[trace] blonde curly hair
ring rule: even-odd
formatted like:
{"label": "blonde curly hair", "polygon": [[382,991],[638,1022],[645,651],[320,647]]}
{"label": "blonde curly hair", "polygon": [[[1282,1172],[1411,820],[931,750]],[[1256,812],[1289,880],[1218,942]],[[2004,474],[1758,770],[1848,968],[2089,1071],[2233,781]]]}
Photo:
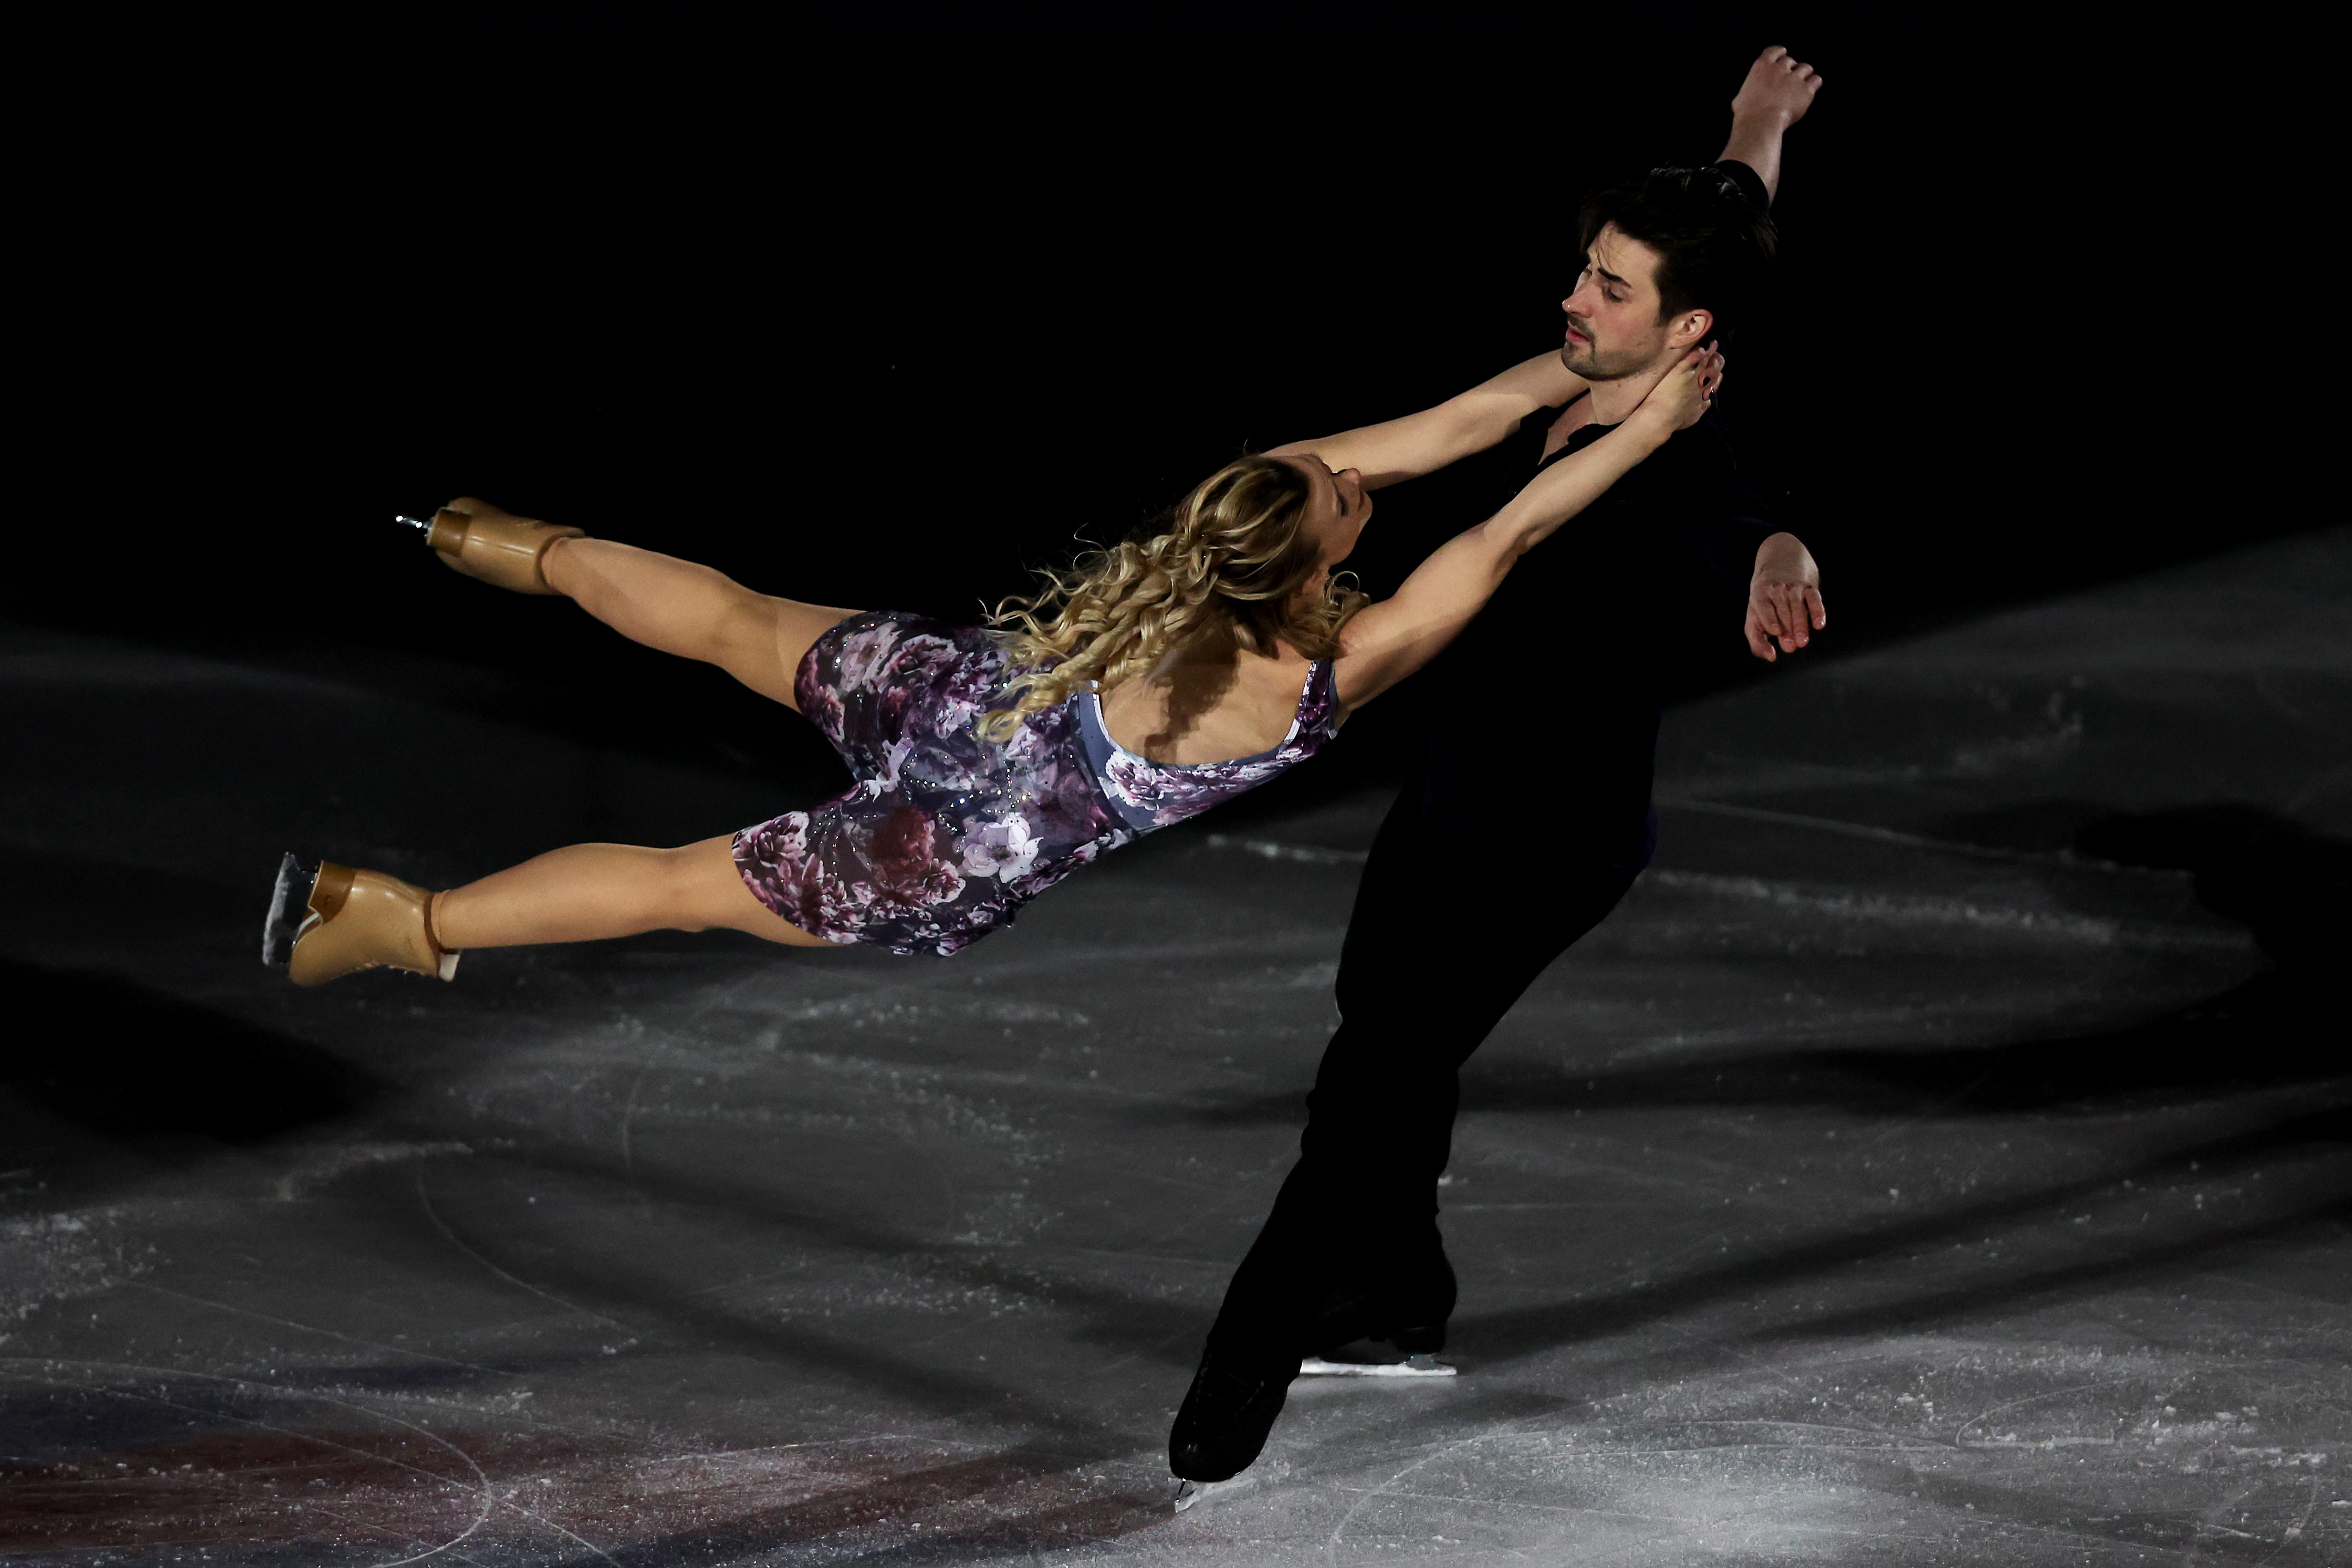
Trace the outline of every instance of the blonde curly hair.
{"label": "blonde curly hair", "polygon": [[1091,683],[1107,691],[1133,678],[1152,676],[1171,654],[1228,662],[1238,650],[1272,657],[1284,643],[1312,660],[1337,657],[1343,624],[1369,600],[1336,580],[1319,595],[1301,595],[1321,571],[1320,544],[1306,526],[1313,490],[1300,468],[1274,457],[1248,453],[1211,475],[1180,501],[1150,537],[1081,554],[1066,571],[1045,570],[1045,589],[1032,597],[1003,600],[990,616],[1016,668],[1027,667],[1008,688],[1018,700],[984,716],[978,731],[992,742],[1007,741],[1027,716],[1056,708]]}

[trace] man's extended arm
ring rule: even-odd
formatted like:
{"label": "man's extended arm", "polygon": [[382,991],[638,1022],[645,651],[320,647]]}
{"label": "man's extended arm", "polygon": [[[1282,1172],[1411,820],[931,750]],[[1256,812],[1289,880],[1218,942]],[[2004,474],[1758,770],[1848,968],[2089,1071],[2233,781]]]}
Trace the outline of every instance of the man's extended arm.
{"label": "man's extended arm", "polygon": [[[1788,128],[1803,118],[1822,81],[1811,67],[1795,59],[1784,47],[1766,48],[1751,67],[1732,103],[1733,127],[1718,162],[1745,163],[1761,180],[1769,201],[1779,190],[1783,137]],[[1751,652],[1761,660],[1776,661],[1780,652],[1793,653],[1810,645],[1811,634],[1826,626],[1818,565],[1795,535],[1778,531],[1759,545],[1750,583],[1744,633]]]}
{"label": "man's extended arm", "polygon": [[1773,46],[1765,49],[1750,68],[1732,104],[1733,124],[1719,162],[1738,162],[1754,170],[1764,184],[1768,201],[1778,194],[1783,137],[1788,128],[1802,119],[1822,82],[1813,68],[1796,60],[1784,47]]}
{"label": "man's extended arm", "polygon": [[1313,456],[1335,471],[1356,468],[1367,489],[1376,489],[1430,473],[1493,446],[1515,432],[1523,419],[1538,409],[1559,407],[1582,394],[1589,384],[1565,369],[1556,350],[1529,359],[1433,407],[1402,417],[1318,439],[1289,443],[1273,449],[1273,456]]}

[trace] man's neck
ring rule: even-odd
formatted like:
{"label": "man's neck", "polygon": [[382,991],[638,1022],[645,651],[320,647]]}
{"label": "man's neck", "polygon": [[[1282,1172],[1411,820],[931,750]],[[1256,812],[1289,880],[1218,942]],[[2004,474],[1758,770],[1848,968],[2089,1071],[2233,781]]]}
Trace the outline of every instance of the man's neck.
{"label": "man's neck", "polygon": [[1626,419],[1679,360],[1679,354],[1653,368],[1613,380],[1591,384],[1591,423],[1614,426]]}

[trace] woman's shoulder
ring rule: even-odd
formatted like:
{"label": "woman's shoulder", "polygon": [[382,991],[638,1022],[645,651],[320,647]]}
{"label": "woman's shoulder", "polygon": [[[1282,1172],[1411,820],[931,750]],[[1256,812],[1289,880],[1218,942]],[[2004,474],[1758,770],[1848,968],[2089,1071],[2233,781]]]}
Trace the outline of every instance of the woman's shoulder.
{"label": "woman's shoulder", "polygon": [[1242,654],[1248,680],[1234,682],[1237,689],[1246,685],[1250,700],[1261,706],[1286,706],[1297,703],[1303,691],[1317,682],[1331,668],[1329,659],[1312,659],[1286,646],[1276,655]]}
{"label": "woman's shoulder", "polygon": [[1303,676],[1317,665],[1327,665],[1331,661],[1327,658],[1312,658],[1285,642],[1276,642],[1276,653],[1271,655],[1244,654],[1242,658],[1261,659],[1267,666]]}

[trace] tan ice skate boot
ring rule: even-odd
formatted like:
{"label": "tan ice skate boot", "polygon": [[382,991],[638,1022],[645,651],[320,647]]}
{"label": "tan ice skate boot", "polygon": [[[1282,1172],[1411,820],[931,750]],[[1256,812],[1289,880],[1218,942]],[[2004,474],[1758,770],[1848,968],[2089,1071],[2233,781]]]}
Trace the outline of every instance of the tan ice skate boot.
{"label": "tan ice skate boot", "polygon": [[430,929],[430,893],[379,872],[323,862],[310,880],[305,920],[292,927],[291,898],[303,880],[299,865],[290,853],[283,858],[264,938],[264,962],[284,962],[295,984],[317,985],[362,969],[389,966],[446,980],[453,979],[461,953],[442,950]]}
{"label": "tan ice skate boot", "polygon": [[454,570],[517,592],[543,595],[556,593],[547,583],[541,564],[547,548],[559,539],[584,537],[584,530],[515,516],[475,498],[461,497],[438,510],[429,523],[405,518],[399,520],[426,531],[429,546]]}

